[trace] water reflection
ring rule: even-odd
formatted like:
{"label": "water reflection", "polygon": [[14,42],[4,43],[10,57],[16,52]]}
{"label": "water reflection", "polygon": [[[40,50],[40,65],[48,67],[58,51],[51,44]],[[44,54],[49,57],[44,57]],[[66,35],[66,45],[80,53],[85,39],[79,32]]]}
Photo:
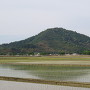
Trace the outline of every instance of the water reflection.
{"label": "water reflection", "polygon": [[63,81],[71,81],[86,82],[90,82],[90,67],[80,66],[50,66],[34,65],[8,65],[2,64],[4,65],[0,65],[0,76],[6,76],[17,77],[30,78],[41,79],[48,80]]}

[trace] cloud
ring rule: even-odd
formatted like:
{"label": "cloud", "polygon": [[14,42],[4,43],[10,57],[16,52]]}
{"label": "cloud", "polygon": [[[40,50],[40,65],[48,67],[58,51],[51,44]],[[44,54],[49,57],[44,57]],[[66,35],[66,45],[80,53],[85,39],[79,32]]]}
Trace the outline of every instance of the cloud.
{"label": "cloud", "polygon": [[43,30],[47,29],[48,28],[58,27],[62,27],[64,28],[73,30],[90,36],[90,24],[89,26],[90,20],[90,0],[1,0],[0,3],[0,35],[11,35],[24,36],[24,35],[28,37],[33,35],[37,34]]}

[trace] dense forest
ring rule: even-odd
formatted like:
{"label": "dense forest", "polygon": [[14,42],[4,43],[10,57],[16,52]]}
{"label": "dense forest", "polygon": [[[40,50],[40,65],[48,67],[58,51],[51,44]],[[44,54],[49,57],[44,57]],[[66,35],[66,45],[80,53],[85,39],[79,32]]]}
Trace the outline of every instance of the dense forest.
{"label": "dense forest", "polygon": [[28,38],[24,40],[19,41],[10,43],[8,44],[4,44],[0,45],[0,55],[24,55],[28,54],[28,55],[36,53],[40,53],[44,55],[45,54],[51,54],[49,53],[58,54],[66,54],[64,53],[69,54],[67,53],[72,54],[72,53],[85,54],[90,54],[90,37],[87,36],[76,32],[74,31],[68,30],[61,28],[52,28],[48,29],[42,32],[35,36]]}

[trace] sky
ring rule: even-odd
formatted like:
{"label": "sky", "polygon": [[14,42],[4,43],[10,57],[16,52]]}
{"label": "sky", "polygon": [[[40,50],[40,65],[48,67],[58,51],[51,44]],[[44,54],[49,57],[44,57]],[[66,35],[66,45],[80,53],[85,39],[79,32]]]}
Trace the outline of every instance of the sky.
{"label": "sky", "polygon": [[10,42],[22,40],[37,34],[49,28],[60,27],[70,30],[75,31],[79,33],[84,34],[88,36],[90,36],[90,0],[0,0],[0,44],[5,43],[10,43]]}

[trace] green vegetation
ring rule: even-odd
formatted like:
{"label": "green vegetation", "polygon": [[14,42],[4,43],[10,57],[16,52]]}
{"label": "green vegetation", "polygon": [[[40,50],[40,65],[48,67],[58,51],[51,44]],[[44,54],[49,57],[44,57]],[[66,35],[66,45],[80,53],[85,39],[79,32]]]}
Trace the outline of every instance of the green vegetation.
{"label": "green vegetation", "polygon": [[53,61],[57,62],[58,61],[88,61],[89,62],[90,61],[90,57],[89,56],[85,56],[81,55],[79,56],[49,56],[35,57],[0,57],[0,63],[5,63],[12,62],[10,63],[15,62],[38,62],[51,61],[49,62]]}
{"label": "green vegetation", "polygon": [[90,51],[84,51],[83,54],[88,55],[90,55]]}
{"label": "green vegetation", "polygon": [[61,28],[50,28],[52,29],[48,29],[42,32],[37,35],[21,41],[15,42],[9,43],[11,44],[6,44],[0,45],[0,55],[28,55],[26,54],[30,55],[34,55],[33,54],[38,52],[42,54],[42,55],[53,54],[59,54],[74,53],[84,54],[83,51],[89,51],[90,49],[90,37],[86,36],[82,34],[80,34],[76,32],[68,30]]}

